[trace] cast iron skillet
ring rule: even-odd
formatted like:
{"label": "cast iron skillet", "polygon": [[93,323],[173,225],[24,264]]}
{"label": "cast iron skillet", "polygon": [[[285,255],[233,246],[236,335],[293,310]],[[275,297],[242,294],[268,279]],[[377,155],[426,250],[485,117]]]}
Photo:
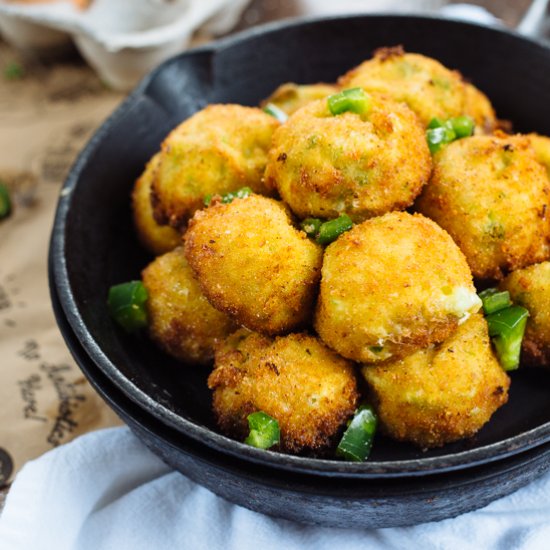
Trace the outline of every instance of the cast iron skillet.
{"label": "cast iron skillet", "polygon": [[[58,323],[73,356],[96,390],[149,448],[167,463],[193,480],[230,501],[255,511],[299,522],[320,524],[327,527],[354,528],[373,528],[406,526],[449,518],[479,508],[524,486],[550,469],[550,442],[517,455],[476,467],[422,477],[389,479],[322,477],[274,469],[264,465],[248,463],[196,442],[164,424],[133,402],[109,380],[84,351],[71,329],[61,308],[55,288],[51,288],[52,303]],[[53,263],[50,255],[49,270]]]}
{"label": "cast iron skillet", "polygon": [[110,285],[135,278],[150,259],[137,245],[132,229],[129,194],[134,181],[170,129],[208,103],[227,102],[255,105],[282,82],[331,81],[372,54],[377,47],[401,44],[408,50],[433,56],[449,67],[458,69],[489,95],[500,117],[513,120],[518,131],[536,131],[550,135],[550,104],[546,98],[550,82],[550,49],[509,32],[435,18],[379,15],[314,19],[264,26],[169,60],[147,77],[97,132],[73,166],[60,197],[52,238],[53,282],[68,322],[81,345],[100,370],[132,401],[167,426],[212,449],[240,459],[280,469],[325,476],[373,478],[424,475],[471,467],[518,453],[550,441],[550,374],[530,371],[514,373],[510,400],[474,438],[426,452],[379,437],[369,462],[360,464],[296,457],[258,450],[229,439],[215,432],[206,385],[207,370],[178,364],[158,351],[145,337],[140,339],[123,334],[109,319],[105,301]]}

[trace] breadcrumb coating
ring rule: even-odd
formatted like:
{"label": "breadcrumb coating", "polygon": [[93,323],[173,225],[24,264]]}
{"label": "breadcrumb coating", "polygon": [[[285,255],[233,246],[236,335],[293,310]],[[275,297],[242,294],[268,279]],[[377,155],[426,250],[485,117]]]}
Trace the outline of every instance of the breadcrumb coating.
{"label": "breadcrumb coating", "polygon": [[352,364],[339,356],[314,337],[303,333],[273,338],[259,335],[242,329],[230,337],[216,352],[215,368],[208,380],[209,388],[213,390],[213,408],[219,426],[223,433],[243,441],[248,433],[247,415],[257,411],[263,411],[278,421],[281,433],[280,451],[295,453],[306,451],[321,452],[334,445],[337,436],[341,434],[346,422],[353,414],[359,399],[355,374]]}
{"label": "breadcrumb coating", "polygon": [[434,158],[434,171],[430,182],[424,189],[416,205],[418,211],[431,218],[448,231],[464,253],[475,277],[483,279],[502,279],[505,273],[548,259],[550,255],[550,183],[545,170],[537,160],[529,139],[524,136],[509,136],[499,133],[493,136],[476,136],[458,140],[443,148]]}
{"label": "breadcrumb coating", "polygon": [[193,273],[186,260],[181,247],[156,258],[142,271],[142,281],[149,294],[147,305],[149,324],[148,328],[151,339],[167,353],[187,363],[208,364],[214,358],[214,345],[233,332],[237,327],[226,315],[212,307],[202,293]]}
{"label": "breadcrumb coating", "polygon": [[533,366],[550,367],[550,262],[546,261],[515,271],[505,278],[500,285],[502,290],[508,290],[513,302],[526,308],[529,312],[525,333],[522,343],[522,352],[520,364]]}
{"label": "breadcrumb coating", "polygon": [[481,303],[473,285],[471,272],[463,255],[449,235],[432,221],[420,215],[395,212],[363,222],[341,236],[326,249],[322,270],[322,277],[314,327],[325,343],[345,357],[360,362],[375,363],[398,359],[450,336],[469,315],[479,310]]}
{"label": "breadcrumb coating", "polygon": [[195,214],[185,235],[185,253],[203,291],[213,306],[231,316],[237,323],[255,331],[267,334],[281,334],[309,324],[319,283],[322,258],[322,248],[307,238],[305,233],[295,228],[287,208],[283,203],[256,194],[243,199],[236,199],[229,204],[217,203]]}
{"label": "breadcrumb coating", "polygon": [[152,189],[152,194],[155,218],[158,222],[182,228],[197,209],[203,208],[204,196],[211,194],[221,194],[247,186],[259,193],[268,193],[262,182],[272,135],[279,123],[275,118],[265,113],[261,109],[236,105],[223,105],[215,104],[208,106],[185,121],[170,133],[162,144],[160,161]]}
{"label": "breadcrumb coating", "polygon": [[379,416],[381,430],[394,439],[411,442],[423,448],[437,447],[456,440],[472,436],[486,423],[497,409],[507,402],[510,380],[492,353],[486,321],[481,314],[475,314],[457,329],[455,333],[442,343],[419,351],[401,360],[384,365],[364,366],[361,371],[369,386],[372,400]]}

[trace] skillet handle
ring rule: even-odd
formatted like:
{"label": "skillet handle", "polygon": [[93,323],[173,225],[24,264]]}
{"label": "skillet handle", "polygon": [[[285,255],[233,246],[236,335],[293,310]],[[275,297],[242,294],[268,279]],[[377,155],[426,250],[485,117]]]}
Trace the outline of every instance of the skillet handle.
{"label": "skillet handle", "polygon": [[548,4],[549,0],[533,0],[528,10],[516,28],[517,32],[528,37],[540,37],[543,30],[543,23],[547,13]]}

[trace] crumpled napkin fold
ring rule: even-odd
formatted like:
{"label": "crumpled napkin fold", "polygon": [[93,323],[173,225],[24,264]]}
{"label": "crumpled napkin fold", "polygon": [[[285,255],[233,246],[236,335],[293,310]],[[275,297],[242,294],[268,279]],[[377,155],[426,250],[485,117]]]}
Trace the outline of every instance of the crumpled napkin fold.
{"label": "crumpled napkin fold", "polygon": [[404,528],[392,528],[375,530],[322,528],[269,517],[229,503],[169,468],[124,427],[105,429],[82,436],[70,443],[55,449],[26,465],[18,475],[9,493],[0,522],[0,547],[4,550],[91,550],[106,549],[127,550],[162,550],[167,549],[222,550],[292,550],[377,549],[512,550],[546,550],[550,539],[550,473],[526,487],[479,510],[452,519]]}

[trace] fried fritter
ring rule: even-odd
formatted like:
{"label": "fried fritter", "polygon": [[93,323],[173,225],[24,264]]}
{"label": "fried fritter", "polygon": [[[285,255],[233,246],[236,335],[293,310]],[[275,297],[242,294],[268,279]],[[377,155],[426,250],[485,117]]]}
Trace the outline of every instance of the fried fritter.
{"label": "fried fritter", "polygon": [[529,140],[524,136],[508,136],[500,133],[494,136],[476,136],[455,141],[434,156],[434,170],[431,181],[425,188],[416,206],[419,211],[434,220],[449,232],[464,253],[475,277],[501,279],[505,271],[518,269],[550,258],[550,183],[544,168],[537,161]]}
{"label": "fried fritter", "polygon": [[532,133],[527,135],[535,151],[536,157],[538,162],[542,164],[545,168],[550,179],[550,137],[548,137],[537,134]]}
{"label": "fried fritter", "polygon": [[338,92],[339,90],[338,86],[331,84],[319,83],[315,84],[303,85],[292,83],[285,83],[280,86],[274,91],[272,95],[262,102],[262,106],[272,103],[278,107],[288,115],[292,114],[300,108],[315,100],[322,99]]}
{"label": "fried fritter", "polygon": [[149,335],[167,353],[185,362],[206,364],[213,359],[215,344],[233,332],[237,327],[226,315],[212,307],[202,293],[180,247],[157,258],[142,271],[142,279],[149,295],[147,305],[149,321]]}
{"label": "fried fritter", "polygon": [[342,358],[322,344],[317,338],[306,334],[291,334],[284,337],[270,338],[242,329],[233,335],[216,351],[215,368],[208,380],[209,388],[213,390],[213,408],[220,430],[230,436],[242,440],[248,435],[247,415],[260,410],[278,420],[281,433],[279,450],[284,452],[321,451],[331,446],[356,408],[359,396],[353,367],[351,363]]}
{"label": "fried fritter", "polygon": [[152,188],[154,212],[156,221],[178,227],[183,227],[196,210],[203,206],[203,200],[206,195],[217,193],[221,194],[247,186],[260,193],[268,193],[262,181],[273,131],[280,124],[277,120],[259,109],[237,105],[210,105],[185,121],[169,134],[162,145],[160,162]]}
{"label": "fried fritter", "polygon": [[455,333],[442,343],[419,351],[399,361],[384,365],[364,366],[362,372],[369,386],[379,418],[381,430],[394,439],[411,442],[423,448],[435,447],[473,435],[487,422],[495,411],[507,401],[510,380],[492,353],[486,321],[481,314],[475,314],[457,329]]}
{"label": "fried fritter", "polygon": [[252,195],[246,198],[233,200],[230,204],[218,203],[196,213],[189,225],[185,238],[185,252],[204,293],[214,306],[232,316],[239,324],[262,333],[279,334],[306,324],[310,319],[320,277],[322,258],[322,248],[308,239],[305,234],[294,227],[288,210],[283,203],[258,195]]}
{"label": "fried fritter", "polygon": [[135,183],[132,194],[132,201],[133,217],[136,230],[139,239],[142,245],[150,252],[155,255],[163,254],[177,247],[181,242],[181,236],[179,232],[172,227],[159,225],[153,217],[153,211],[151,203],[151,187],[160,159],[160,152],[149,161],[143,173]]}
{"label": "fried fritter", "polygon": [[299,217],[334,218],[345,212],[356,222],[367,218],[410,206],[429,178],[431,170],[431,158],[423,129],[414,114],[404,105],[372,95],[370,109],[364,115],[350,112],[332,116],[326,99],[312,102],[295,113],[274,134],[265,177],[267,185],[277,189],[281,197]]}
{"label": "fried fritter", "polygon": [[359,362],[374,363],[398,359],[450,336],[469,315],[479,310],[481,303],[473,285],[471,273],[464,257],[449,235],[432,221],[419,215],[395,212],[363,222],[341,236],[325,250],[321,283],[314,326],[324,342],[343,356]]}
{"label": "fried fritter", "polygon": [[522,345],[521,364],[526,364],[534,366],[550,367],[550,262],[543,262],[511,273],[501,284],[501,289],[509,291],[513,302],[528,309],[530,316],[527,321],[526,329]]}
{"label": "fried fritter", "polygon": [[373,58],[364,62],[341,77],[338,83],[345,88],[361,87],[367,91],[381,93],[395,100],[404,102],[415,112],[425,127],[435,117],[445,119],[462,115],[469,115],[479,124],[493,128],[496,122],[492,108],[484,96],[472,86],[465,83],[459,71],[451,71],[434,59],[419,54],[405,53],[401,47],[394,48],[382,48],[376,51]]}
{"label": "fried fritter", "polygon": [[469,83],[465,83],[465,105],[463,112],[474,119],[475,125],[475,135],[491,134],[497,128],[499,124],[493,107],[486,95],[473,85]]}

